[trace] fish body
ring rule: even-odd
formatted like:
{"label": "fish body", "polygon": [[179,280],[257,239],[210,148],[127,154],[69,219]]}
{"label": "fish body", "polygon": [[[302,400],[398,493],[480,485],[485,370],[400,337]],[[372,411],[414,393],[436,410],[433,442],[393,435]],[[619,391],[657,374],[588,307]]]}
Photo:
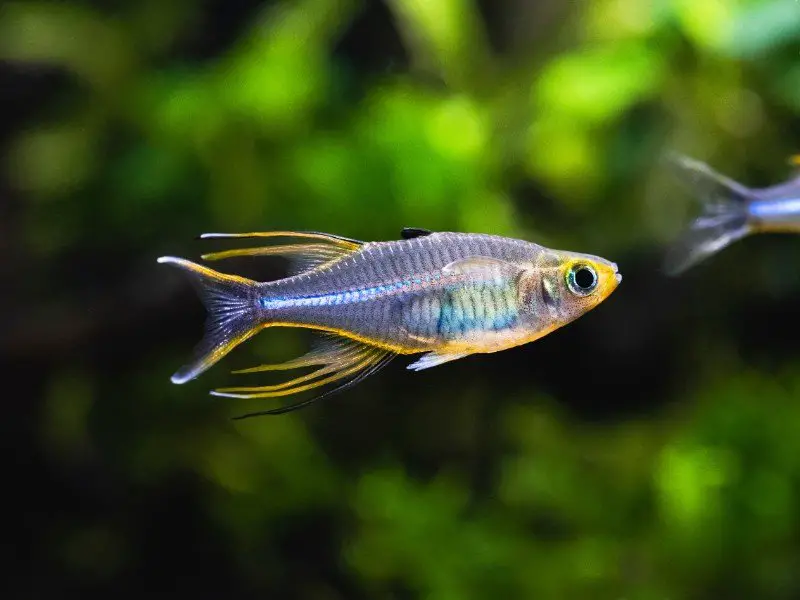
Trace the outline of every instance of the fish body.
{"label": "fish body", "polygon": [[207,234],[203,237],[298,237],[307,243],[259,247],[215,253],[204,257],[212,260],[235,256],[284,255],[294,260],[296,274],[276,281],[258,282],[220,273],[180,258],[163,257],[158,261],[175,265],[192,275],[210,314],[205,337],[197,349],[195,359],[172,376],[175,383],[183,383],[198,376],[238,344],[268,326],[304,327],[322,333],[324,342],[305,356],[279,365],[265,365],[245,370],[251,372],[321,365],[316,372],[279,385],[217,390],[212,394],[236,397],[271,397],[287,395],[345,379],[360,380],[398,355],[425,354],[407,368],[416,370],[428,368],[472,354],[496,352],[533,341],[570,322],[603,301],[622,280],[615,263],[587,254],[554,250],[525,241],[497,236],[407,229],[402,240],[366,243],[321,233],[277,232],[250,234]]}
{"label": "fish body", "polygon": [[680,179],[688,189],[702,204],[702,213],[686,229],[672,246],[665,259],[665,270],[672,275],[678,275],[723,249],[735,241],[756,233],[800,233],[800,175],[785,182],[765,188],[750,188],[718,173],[702,162],[681,155],[673,155],[669,160]]}

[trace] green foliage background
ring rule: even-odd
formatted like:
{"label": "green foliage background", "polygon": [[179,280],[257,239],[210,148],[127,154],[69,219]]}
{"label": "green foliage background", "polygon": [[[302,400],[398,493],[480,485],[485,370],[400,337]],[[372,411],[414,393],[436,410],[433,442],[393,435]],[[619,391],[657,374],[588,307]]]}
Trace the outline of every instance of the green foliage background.
{"label": "green foliage background", "polygon": [[[433,0],[296,0],[232,3],[188,1],[84,2],[4,2],[0,7],[0,58],[6,73],[0,270],[6,283],[0,344],[11,412],[4,429],[10,463],[4,486],[14,502],[8,584],[17,598],[62,597],[70,590],[116,598],[178,593],[224,598],[625,599],[797,598],[800,593],[800,358],[797,341],[800,242],[790,236],[745,240],[677,281],[659,274],[660,252],[689,217],[691,199],[677,192],[657,162],[664,149],[687,152],[748,185],[769,185],[789,176],[788,156],[800,151],[800,4],[794,0],[594,0],[590,2]],[[414,374],[396,365],[348,393],[292,415],[233,423],[227,417],[256,407],[206,396],[207,390],[233,381],[228,369],[303,353],[307,338],[295,332],[267,332],[195,382],[175,387],[168,380],[199,338],[203,312],[184,280],[154,263],[162,253],[196,258],[211,245],[191,239],[201,232],[314,229],[367,240],[395,239],[403,226],[502,234],[604,256],[618,262],[626,280],[604,306],[534,345]],[[220,267],[278,275],[281,264],[244,262]]]}

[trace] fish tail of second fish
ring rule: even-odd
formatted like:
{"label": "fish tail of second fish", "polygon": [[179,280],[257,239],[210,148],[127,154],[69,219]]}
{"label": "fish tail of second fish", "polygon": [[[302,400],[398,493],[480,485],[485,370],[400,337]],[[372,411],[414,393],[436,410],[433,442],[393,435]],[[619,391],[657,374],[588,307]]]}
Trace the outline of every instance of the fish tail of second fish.
{"label": "fish tail of second fish", "polygon": [[681,234],[669,249],[664,260],[664,269],[667,274],[674,276],[678,275],[738,240],[753,232],[749,211],[749,204],[753,197],[750,189],[743,185],[716,172],[704,163],[679,154],[672,153],[666,157],[667,163],[690,194],[702,204],[702,211]]}
{"label": "fish tail of second fish", "polygon": [[158,263],[173,265],[189,276],[208,313],[204,335],[194,351],[193,358],[170,378],[174,384],[183,384],[195,378],[221,359],[235,347],[251,337],[267,324],[257,306],[258,282],[242,277],[221,273],[188,260],[169,256],[158,257]]}

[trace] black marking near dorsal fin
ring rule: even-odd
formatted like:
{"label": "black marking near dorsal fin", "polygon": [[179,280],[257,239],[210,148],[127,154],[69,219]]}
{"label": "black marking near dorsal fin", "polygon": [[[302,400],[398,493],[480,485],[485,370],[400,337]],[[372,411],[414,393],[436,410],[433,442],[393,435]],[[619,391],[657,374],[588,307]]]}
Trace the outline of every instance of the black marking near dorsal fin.
{"label": "black marking near dorsal fin", "polygon": [[406,227],[402,229],[401,233],[402,239],[411,239],[419,237],[424,237],[430,235],[435,232],[427,229],[421,228]]}

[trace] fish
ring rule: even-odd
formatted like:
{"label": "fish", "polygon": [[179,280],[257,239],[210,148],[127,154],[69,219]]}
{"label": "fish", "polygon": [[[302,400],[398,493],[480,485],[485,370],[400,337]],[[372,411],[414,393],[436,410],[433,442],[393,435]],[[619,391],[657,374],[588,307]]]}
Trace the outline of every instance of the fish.
{"label": "fish", "polygon": [[[694,198],[701,203],[701,212],[680,234],[670,246],[663,260],[663,269],[667,275],[677,276],[719,252],[738,240],[754,234],[765,233],[800,233],[800,174],[784,182],[764,188],[748,187],[713,170],[708,164],[681,154],[672,153],[666,156],[666,161],[677,178]],[[800,166],[800,156],[793,156],[788,161],[795,166]]]}
{"label": "fish", "polygon": [[[269,327],[305,328],[317,333],[315,346],[303,356],[281,363],[260,365],[233,373],[254,373],[316,367],[312,372],[273,385],[219,388],[211,395],[235,398],[283,398],[330,385],[328,391],[304,401],[238,416],[234,418],[286,413],[353,386],[377,372],[398,356],[422,354],[406,368],[418,372],[475,354],[492,353],[534,341],[571,322],[600,304],[622,281],[616,264],[600,257],[576,252],[553,250],[531,242],[487,234],[440,232],[411,227],[403,229],[400,240],[367,242],[320,232],[288,231],[202,234],[201,239],[259,239],[254,247],[232,249],[201,255],[207,262],[245,256],[282,256],[290,262],[286,278],[263,282],[220,272],[181,257],[165,256],[156,259],[188,275],[208,313],[204,333],[189,362],[172,375],[171,382],[181,385],[199,376],[234,348]],[[283,243],[271,243],[283,237]]]}

